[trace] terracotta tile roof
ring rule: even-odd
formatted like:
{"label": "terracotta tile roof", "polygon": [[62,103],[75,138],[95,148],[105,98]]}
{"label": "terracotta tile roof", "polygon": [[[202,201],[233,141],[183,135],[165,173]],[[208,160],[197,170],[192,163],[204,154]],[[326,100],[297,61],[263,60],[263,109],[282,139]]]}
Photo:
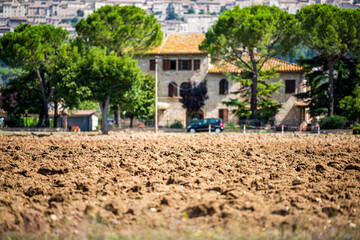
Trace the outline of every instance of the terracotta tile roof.
{"label": "terracotta tile roof", "polygon": [[[169,54],[207,54],[204,52],[199,50],[198,46],[200,45],[205,38],[205,34],[201,33],[196,33],[192,34],[171,34],[163,41],[162,45],[153,49],[149,51],[149,54],[158,54],[162,55]],[[275,66],[279,66],[278,68],[278,72],[305,72],[304,68],[296,64],[294,64],[274,58],[270,58],[265,65],[263,69],[269,69]],[[209,71],[209,73],[219,73],[228,72],[235,73],[239,73],[243,70],[231,64],[223,64],[219,66],[212,66]]]}
{"label": "terracotta tile roof", "polygon": [[[305,72],[305,70],[302,66],[284,61],[278,59],[272,58],[270,58],[264,65],[263,70],[267,70],[272,68],[278,65],[277,72]],[[232,64],[228,63],[223,63],[219,65],[214,65],[210,68],[208,72],[211,73],[218,73],[229,72],[234,74],[239,73],[243,71],[242,69]]]}
{"label": "terracotta tile roof", "polygon": [[155,48],[149,51],[149,54],[206,54],[198,49],[198,45],[202,43],[202,42],[205,38],[205,34],[170,34],[163,42],[161,46]]}

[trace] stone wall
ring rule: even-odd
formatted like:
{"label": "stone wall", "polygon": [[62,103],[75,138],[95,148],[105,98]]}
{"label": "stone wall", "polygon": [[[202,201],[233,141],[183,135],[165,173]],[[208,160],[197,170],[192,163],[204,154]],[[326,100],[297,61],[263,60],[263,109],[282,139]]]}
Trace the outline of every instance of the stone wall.
{"label": "stone wall", "polygon": [[[179,91],[181,83],[190,81],[193,82],[207,81],[208,98],[202,110],[204,117],[208,118],[212,117],[216,118],[219,117],[219,109],[228,109],[229,113],[229,122],[237,122],[237,117],[231,113],[234,108],[225,106],[222,102],[234,98],[239,98],[241,97],[230,93],[238,90],[241,84],[236,82],[222,74],[216,74],[208,73],[210,65],[210,59],[205,55],[163,55],[159,57],[158,70],[159,96],[158,101],[163,102],[168,104],[167,109],[159,110],[159,125],[162,126],[173,123],[180,120],[185,127],[186,123],[186,112],[179,100]],[[282,80],[284,86],[278,93],[272,96],[283,105],[279,112],[274,119],[279,122],[292,120],[293,118],[300,119],[300,109],[295,106],[296,99],[293,94],[285,94],[285,80],[296,80],[296,93],[298,93],[303,83],[303,74],[299,73],[280,73],[278,78],[272,81],[277,81]],[[179,59],[200,59],[201,63],[200,71],[175,70],[163,71],[163,59],[176,60],[177,64]],[[154,55],[146,58],[138,59],[139,65],[143,71],[155,76],[155,71],[150,71],[150,59],[155,59]],[[229,94],[219,94],[219,84],[222,79],[227,79],[229,84]],[[177,84],[178,97],[168,97],[168,85],[173,82]]]}

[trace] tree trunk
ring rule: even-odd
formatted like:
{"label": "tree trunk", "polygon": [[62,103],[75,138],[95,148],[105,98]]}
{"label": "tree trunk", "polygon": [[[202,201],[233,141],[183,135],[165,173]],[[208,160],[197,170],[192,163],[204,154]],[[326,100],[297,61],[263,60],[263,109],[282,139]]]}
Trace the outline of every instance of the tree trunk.
{"label": "tree trunk", "polygon": [[48,110],[48,104],[54,92],[54,88],[51,88],[50,92],[49,92],[48,96],[46,96],[44,80],[44,75],[46,74],[42,71],[41,73],[40,70],[39,68],[35,69],[36,74],[37,74],[40,85],[42,97],[42,113],[39,114],[39,118],[38,127],[49,127],[50,125]]}
{"label": "tree trunk", "polygon": [[39,114],[39,120],[37,126],[38,127],[42,127],[43,125],[43,121],[44,117],[43,108],[41,108],[41,110]]}
{"label": "tree trunk", "polygon": [[58,103],[56,100],[54,103],[54,126],[52,127],[57,128],[58,126],[57,122],[58,120]]}
{"label": "tree trunk", "polygon": [[133,121],[134,117],[130,117],[130,128],[133,128]]}
{"label": "tree trunk", "polygon": [[332,60],[328,60],[329,69],[329,73],[328,90],[328,116],[332,116],[334,113],[334,64]]}
{"label": "tree trunk", "polygon": [[109,106],[110,100],[110,95],[108,95],[105,101],[100,101],[99,103],[102,114],[102,121],[101,130],[103,134],[108,134],[108,130],[107,119]]}
{"label": "tree trunk", "polygon": [[114,112],[116,125],[119,129],[121,127],[120,120],[120,107],[118,103],[117,106],[116,104],[117,110]]}
{"label": "tree trunk", "polygon": [[258,83],[257,72],[257,68],[255,59],[253,54],[251,54],[250,57],[252,63],[253,71],[252,75],[251,94],[251,114],[251,118],[252,120],[256,120],[257,118],[257,87]]}

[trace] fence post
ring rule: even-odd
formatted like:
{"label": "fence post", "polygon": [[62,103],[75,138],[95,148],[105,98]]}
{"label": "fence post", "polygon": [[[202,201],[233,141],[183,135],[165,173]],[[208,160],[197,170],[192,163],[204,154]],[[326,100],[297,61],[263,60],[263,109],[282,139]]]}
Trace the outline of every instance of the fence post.
{"label": "fence post", "polygon": [[210,135],[211,133],[211,124],[209,124],[209,129],[208,127],[209,133]]}
{"label": "fence post", "polygon": [[295,118],[293,118],[293,133],[295,133]]}
{"label": "fence post", "polygon": [[284,125],[282,125],[282,134],[284,134]]}
{"label": "fence post", "polygon": [[246,132],[246,125],[244,123],[243,130],[244,135]]}
{"label": "fence post", "polygon": [[320,134],[320,125],[318,125],[318,134]]}

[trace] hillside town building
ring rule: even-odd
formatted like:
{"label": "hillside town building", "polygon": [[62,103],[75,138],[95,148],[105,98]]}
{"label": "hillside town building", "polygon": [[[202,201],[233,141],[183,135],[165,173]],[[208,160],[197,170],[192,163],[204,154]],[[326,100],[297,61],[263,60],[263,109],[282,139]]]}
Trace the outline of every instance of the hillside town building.
{"label": "hillside town building", "polygon": [[[235,73],[240,73],[242,70],[233,65],[227,64],[212,64],[207,53],[199,50],[198,46],[205,39],[205,34],[171,34],[164,40],[162,45],[150,51],[147,57],[138,59],[139,65],[144,72],[155,75],[155,58],[158,57],[159,107],[159,124],[163,126],[179,120],[184,126],[193,118],[222,118],[225,123],[229,121],[236,122],[238,118],[232,114],[233,108],[225,106],[222,102],[235,98],[242,98],[231,93],[237,91],[241,88],[240,83],[234,81],[225,75],[226,72]],[[273,81],[283,80],[284,88],[280,90],[279,94],[274,94],[273,98],[282,103],[282,107],[278,114],[274,117],[277,122],[284,122],[296,119],[299,121],[308,121],[310,117],[306,113],[305,105],[298,102],[294,94],[301,92],[305,92],[304,68],[298,65],[272,58],[265,64],[264,69],[269,69],[278,65],[277,71],[279,75],[278,79],[273,79]],[[179,101],[180,97],[180,89],[190,82],[193,83],[206,83],[207,90],[209,98],[205,101],[205,106],[198,111],[189,113],[182,105]]]}
{"label": "hillside town building", "polygon": [[257,4],[263,4],[271,6],[277,6],[281,9],[294,14],[299,9],[303,6],[318,3],[329,3],[344,8],[356,8],[360,6],[355,0],[101,0],[97,1],[93,0],[76,0],[72,1],[60,0],[0,0],[0,36],[7,31],[12,31],[15,27],[24,22],[32,24],[49,24],[62,27],[69,31],[71,36],[76,34],[74,26],[79,19],[85,18],[94,11],[106,5],[117,5],[121,6],[132,5],[144,9],[150,14],[154,14],[161,26],[165,36],[172,33],[203,33],[216,22],[222,11],[232,9],[235,5],[241,8]]}

